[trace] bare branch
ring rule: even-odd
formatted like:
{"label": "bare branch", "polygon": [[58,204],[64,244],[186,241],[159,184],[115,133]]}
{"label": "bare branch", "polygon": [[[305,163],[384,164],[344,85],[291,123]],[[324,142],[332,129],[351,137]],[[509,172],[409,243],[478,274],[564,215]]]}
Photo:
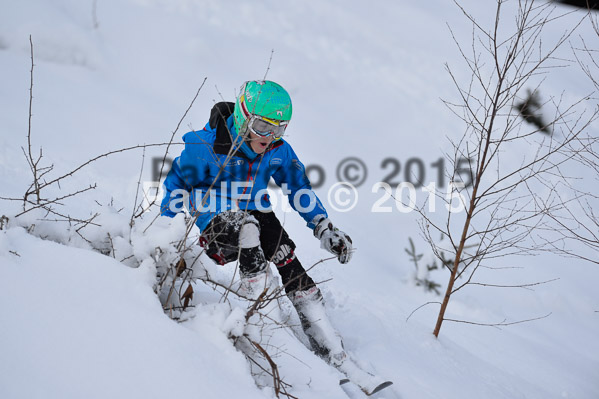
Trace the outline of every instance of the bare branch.
{"label": "bare branch", "polygon": [[[472,185],[456,192],[465,208],[465,214],[457,216],[448,211],[444,225],[426,214],[424,207],[418,209],[422,219],[420,227],[434,254],[438,257],[448,250],[453,260],[446,289],[433,334],[438,336],[451,295],[468,285],[509,288],[529,288],[549,281],[511,285],[474,282],[473,278],[485,261],[512,255],[530,255],[545,248],[554,241],[543,242],[535,241],[533,233],[546,230],[549,216],[562,211],[569,204],[558,196],[559,182],[568,180],[561,169],[571,162],[575,155],[566,155],[565,150],[575,145],[581,135],[599,115],[597,110],[586,115],[577,110],[584,99],[564,107],[561,98],[535,103],[556,106],[556,113],[552,121],[527,130],[517,111],[518,94],[534,79],[538,86],[530,92],[536,94],[546,74],[569,63],[558,55],[558,51],[584,20],[579,20],[548,46],[543,41],[543,32],[547,25],[560,19],[571,13],[554,15],[555,8],[549,4],[528,0],[518,2],[513,26],[507,32],[504,28],[504,0],[497,0],[494,22],[489,29],[485,28],[463,7],[453,0],[472,27],[472,38],[469,48],[462,44],[450,27],[449,31],[471,77],[461,84],[450,67],[446,66],[450,78],[457,91],[458,101],[444,101],[445,105],[465,124],[465,132],[458,141],[450,140],[455,154],[447,157],[453,165],[453,172],[448,173],[452,181],[465,175],[460,173],[461,158],[468,160]],[[522,151],[520,164],[506,167],[502,154],[506,152],[513,154],[526,147],[533,151]],[[450,246],[441,246],[431,237],[431,229],[436,230],[449,240]],[[467,275],[466,281],[456,287],[456,280]],[[545,135],[547,126],[552,126],[553,134]]]}
{"label": "bare branch", "polygon": [[437,301],[430,301],[432,302],[428,302],[420,306],[413,310],[410,314],[406,319],[406,321],[407,323],[412,316],[412,315],[419,310],[424,307],[431,304],[437,304],[442,305],[442,303]]}
{"label": "bare branch", "polygon": [[458,323],[462,323],[480,326],[494,327],[507,326],[524,323],[539,320],[544,319],[550,316],[553,313],[551,312],[543,316],[522,320],[511,322],[507,322],[507,319],[505,319],[501,322],[495,323],[481,323],[461,320],[451,319],[446,318],[445,321],[449,321]]}

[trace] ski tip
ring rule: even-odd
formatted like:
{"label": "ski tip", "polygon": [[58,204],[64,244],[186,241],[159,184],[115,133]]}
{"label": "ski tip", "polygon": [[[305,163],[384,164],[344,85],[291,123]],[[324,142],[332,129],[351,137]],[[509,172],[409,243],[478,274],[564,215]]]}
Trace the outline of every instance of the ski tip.
{"label": "ski tip", "polygon": [[346,378],[345,379],[341,379],[339,383],[339,385],[342,385],[350,382],[350,380]]}
{"label": "ski tip", "polygon": [[388,387],[394,383],[391,381],[387,381],[379,385],[371,392],[370,393],[366,392],[366,396],[370,396]]}

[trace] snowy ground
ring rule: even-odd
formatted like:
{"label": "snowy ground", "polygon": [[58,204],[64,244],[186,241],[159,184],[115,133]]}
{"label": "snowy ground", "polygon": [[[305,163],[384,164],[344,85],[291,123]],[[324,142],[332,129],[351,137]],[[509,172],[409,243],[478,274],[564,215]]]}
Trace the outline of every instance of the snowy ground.
{"label": "snowy ground", "polygon": [[[441,298],[413,284],[414,268],[404,250],[412,236],[419,252],[426,253],[413,213],[371,213],[371,207],[382,195],[371,192],[372,186],[392,171],[384,158],[394,157],[404,165],[411,157],[423,160],[428,181],[435,181],[436,170],[432,165],[449,149],[445,136],[457,138],[464,129],[439,98],[457,98],[443,64],[459,65],[459,57],[446,25],[450,24],[458,37],[468,37],[471,27],[451,2],[299,2],[232,2],[177,0],[76,1],[71,0],[3,2],[0,15],[0,197],[20,197],[32,181],[21,147],[26,148],[31,60],[29,34],[33,40],[35,57],[32,131],[33,151],[43,148],[43,162],[54,165],[53,178],[67,172],[97,155],[129,146],[167,142],[204,79],[208,79],[174,139],[176,143],[187,130],[203,126],[214,101],[233,100],[242,81],[264,77],[274,48],[267,77],[288,87],[294,102],[294,118],[286,136],[305,165],[321,165],[327,174],[317,194],[325,200],[340,160],[358,156],[371,172],[359,190],[360,202],[350,213],[329,209],[331,219],[351,236],[358,250],[348,266],[330,260],[314,268],[311,275],[322,285],[330,317],[344,338],[347,349],[366,367],[396,382],[381,398],[599,398],[599,318],[598,268],[550,255],[504,259],[501,265],[519,268],[482,272],[478,278],[512,284],[560,279],[532,290],[468,287],[451,301],[447,317],[485,323],[522,320],[552,314],[544,319],[498,329],[446,322],[438,340],[432,334],[438,306],[426,306],[406,320],[418,306]],[[87,239],[100,242],[109,231],[123,257],[104,256],[59,222],[42,222],[43,213],[31,213],[15,219],[22,203],[1,200],[0,214],[10,217],[9,228],[0,232],[0,398],[159,397],[223,397],[272,398],[273,389],[257,387],[246,359],[226,337],[237,326],[247,304],[234,298],[223,303],[219,294],[201,283],[196,286],[198,304],[190,321],[178,325],[165,315],[152,288],[155,272],[152,256],[155,246],[169,243],[182,229],[182,221],[160,222],[150,235],[128,228],[142,163],[144,181],[152,180],[152,158],[164,155],[162,147],[119,153],[91,164],[46,195],[59,195],[97,183],[97,188],[64,203],[71,216],[85,218],[98,211],[101,227],[88,226],[82,231]],[[274,329],[270,343],[280,349],[276,361],[292,395],[302,398],[347,398],[338,385],[339,374],[309,352],[288,329]],[[326,256],[297,214],[279,212],[304,264],[311,266]],[[569,68],[550,76],[540,91],[558,96],[566,86],[568,99],[589,94],[589,81]],[[482,22],[491,23],[493,7],[474,1],[463,2]],[[581,14],[577,12],[547,32],[549,41]],[[222,279],[232,276],[232,267],[205,266]],[[287,303],[283,303],[280,317],[294,317]],[[593,38],[589,26],[582,25],[580,36]],[[457,78],[469,79],[467,71],[456,67]],[[441,271],[431,276],[444,285],[446,277]],[[181,147],[173,147],[168,156],[177,157]]]}

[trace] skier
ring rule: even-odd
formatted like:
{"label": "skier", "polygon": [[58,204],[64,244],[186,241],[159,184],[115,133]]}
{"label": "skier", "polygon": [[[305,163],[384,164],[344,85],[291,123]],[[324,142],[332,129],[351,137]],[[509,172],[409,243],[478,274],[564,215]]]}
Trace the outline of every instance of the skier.
{"label": "skier", "polygon": [[209,256],[220,265],[238,260],[241,278],[240,291],[255,300],[271,283],[269,275],[269,260],[275,264],[287,295],[296,309],[314,351],[331,365],[339,368],[348,359],[341,340],[326,316],[321,292],[295,255],[295,245],[272,210],[267,190],[271,176],[288,196],[291,206],[303,217],[323,248],[335,255],[342,264],[349,262],[352,255],[352,242],[349,236],[335,227],[329,219],[325,208],[312,190],[304,168],[289,143],[282,139],[292,115],[292,104],[288,92],[277,83],[270,81],[250,81],[243,84],[236,102],[221,102],[214,105],[208,122],[202,130],[188,132],[183,137],[185,147],[180,156],[176,158],[164,184],[165,194],[161,206],[161,215],[172,217],[181,211],[185,202],[189,205],[189,210],[201,232],[201,243]]}

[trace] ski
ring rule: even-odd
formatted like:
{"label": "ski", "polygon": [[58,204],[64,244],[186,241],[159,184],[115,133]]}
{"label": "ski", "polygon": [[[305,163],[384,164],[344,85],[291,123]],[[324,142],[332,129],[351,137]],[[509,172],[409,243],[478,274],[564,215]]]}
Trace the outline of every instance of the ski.
{"label": "ski", "polygon": [[394,383],[391,381],[386,381],[378,385],[370,394],[366,394],[369,396],[374,394],[388,387]]}
{"label": "ski", "polygon": [[[377,386],[369,392],[368,392],[363,389],[361,390],[368,396],[370,396],[388,387],[394,383],[391,381],[385,381]],[[348,379],[346,378],[340,380],[339,384],[342,385],[352,382]]]}
{"label": "ski", "polygon": [[341,379],[339,384],[343,385],[351,382],[358,386],[368,397],[388,387],[393,384],[393,382],[374,375],[363,370],[351,359],[347,357],[342,364],[336,367],[340,371],[348,378]]}

